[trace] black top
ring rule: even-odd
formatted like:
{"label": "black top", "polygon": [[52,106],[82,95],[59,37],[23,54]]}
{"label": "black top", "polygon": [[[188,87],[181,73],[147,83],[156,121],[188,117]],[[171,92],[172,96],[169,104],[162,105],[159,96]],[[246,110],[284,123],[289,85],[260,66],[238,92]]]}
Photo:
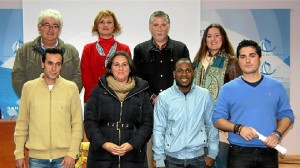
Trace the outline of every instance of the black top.
{"label": "black top", "polygon": [[189,51],[185,44],[181,42],[173,40],[168,37],[168,41],[166,47],[161,50],[157,48],[152,39],[139,44],[134,48],[134,55],[133,60],[135,65],[137,69],[138,76],[145,80],[149,82],[149,91],[150,97],[153,93],[157,95],[162,91],[172,86],[174,78],[173,77],[173,69],[177,61],[181,58],[189,58]]}
{"label": "black top", "polygon": [[[139,168],[143,167],[146,151],[146,145],[152,135],[153,123],[153,110],[147,90],[148,88],[148,82],[139,78],[137,79],[135,87],[128,93],[123,102],[120,101],[112,89],[108,87],[105,76],[101,76],[99,83],[93,90],[85,107],[84,116],[84,126],[87,137],[90,142],[90,145],[87,163],[88,167],[117,168],[118,164],[121,164],[121,167]],[[127,153],[119,160],[118,156],[113,155],[101,147],[106,142],[111,142],[117,145],[121,145],[126,142],[132,145],[133,150]],[[124,125],[124,129],[122,125],[111,125],[121,121]],[[128,123],[129,127],[125,128]],[[117,127],[121,128],[118,131]]]}

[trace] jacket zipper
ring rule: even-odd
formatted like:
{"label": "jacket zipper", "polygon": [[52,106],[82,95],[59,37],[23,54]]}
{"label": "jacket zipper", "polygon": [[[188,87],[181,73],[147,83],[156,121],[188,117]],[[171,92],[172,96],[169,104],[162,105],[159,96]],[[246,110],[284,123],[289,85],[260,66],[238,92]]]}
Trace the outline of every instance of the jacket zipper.
{"label": "jacket zipper", "polygon": [[[123,109],[122,111],[123,107],[123,101],[120,101],[121,105],[120,112],[120,117],[119,122],[123,121],[122,120],[122,115]],[[122,130],[118,129],[119,137],[119,147],[121,144],[121,131]],[[118,159],[118,168],[122,167],[121,166],[121,156],[119,156]]]}
{"label": "jacket zipper", "polygon": [[[119,122],[123,121],[122,120],[123,104],[123,102],[129,98],[142,92],[149,88],[149,86],[146,87],[138,92],[135,93],[127,97],[124,97],[126,98],[122,101],[119,100],[119,98],[115,95],[111,93],[109,89],[105,86],[101,80],[100,81],[100,82],[104,89],[111,95],[116,98],[116,99],[120,101],[120,107],[121,106],[120,110],[120,114],[119,118],[120,116]],[[118,136],[119,145],[121,145],[121,130],[120,129],[118,130],[119,138]],[[121,156],[119,156],[118,159],[118,168],[121,168]]]}
{"label": "jacket zipper", "polygon": [[51,130],[52,125],[51,122],[52,124],[51,117],[52,107],[51,109],[52,105],[51,107],[52,103],[52,93],[50,90],[50,107],[49,111],[50,109],[49,114],[49,122],[50,120],[49,125],[50,131],[49,129],[50,139],[50,160],[52,157],[52,128]]}

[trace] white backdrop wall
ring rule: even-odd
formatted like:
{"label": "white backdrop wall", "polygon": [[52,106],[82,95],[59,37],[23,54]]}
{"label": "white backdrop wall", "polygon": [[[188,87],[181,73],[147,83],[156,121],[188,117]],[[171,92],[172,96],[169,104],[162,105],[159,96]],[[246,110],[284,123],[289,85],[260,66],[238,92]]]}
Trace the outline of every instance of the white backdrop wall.
{"label": "white backdrop wall", "polygon": [[[154,11],[161,10],[166,12],[170,18],[171,26],[169,34],[172,39],[184,42],[190,51],[191,56],[195,55],[200,43],[200,0],[179,0],[175,1],[169,0],[162,1],[156,0],[146,1],[148,0],[101,0],[93,1],[89,0],[85,1],[62,1],[56,0],[52,1],[46,0],[39,1],[35,0],[23,0],[23,18],[24,42],[30,41],[38,36],[37,25],[37,18],[41,10],[49,9],[55,9],[61,12],[63,19],[63,26],[60,38],[66,42],[74,45],[81,56],[84,45],[96,41],[99,37],[92,35],[91,31],[94,19],[96,15],[100,10],[107,9],[111,10],[116,14],[118,21],[121,25],[122,29],[122,33],[115,37],[118,41],[129,45],[129,46],[133,55],[133,50],[136,45],[151,38],[149,30],[149,17]],[[81,100],[83,100],[84,88],[81,93]]]}
{"label": "white backdrop wall", "polygon": [[36,37],[38,35],[37,28],[37,17],[40,11],[49,8],[60,10],[64,21],[64,25],[60,37],[66,42],[73,44],[78,50],[81,56],[84,44],[93,42],[97,40],[97,36],[92,36],[91,30],[95,16],[100,10],[107,9],[114,11],[118,20],[122,27],[122,34],[116,37],[117,40],[128,45],[133,53],[133,48],[139,43],[150,39],[151,37],[148,26],[148,21],[150,16],[154,11],[161,10],[169,14],[171,22],[171,26],[169,35],[173,39],[181,41],[185,43],[190,51],[192,56],[194,56],[199,45],[200,37],[200,0],[180,0],[174,1],[168,0],[163,1],[129,0],[113,0],[83,1],[49,1],[45,2],[45,0],[35,1],[25,0],[27,1],[23,1],[24,32],[24,42],[29,41]]}
{"label": "white backdrop wall", "polygon": [[37,0],[24,0],[22,5],[21,0],[0,0],[0,8],[22,8],[23,4],[24,14],[24,42],[30,41],[38,35],[36,26],[38,13],[43,9],[52,8],[60,10],[64,19],[64,25],[61,38],[67,42],[75,45],[81,54],[84,44],[95,41],[96,37],[91,36],[90,31],[94,17],[99,10],[104,9],[110,9],[115,12],[123,28],[123,32],[120,36],[116,37],[118,41],[128,44],[132,50],[135,45],[150,38],[150,34],[148,30],[148,19],[151,13],[156,10],[164,10],[170,15],[171,21],[171,29],[170,34],[171,38],[185,42],[190,50],[192,59],[199,48],[200,40],[200,9],[291,9],[291,31],[290,52],[291,56],[290,73],[290,102],[295,114],[296,118],[293,128],[289,132],[284,138],[282,143],[288,150],[287,154],[292,155],[300,155],[300,149],[298,141],[300,137],[300,133],[298,117],[300,112],[300,104],[298,103],[300,99],[300,81],[298,73],[300,72],[300,59],[299,55],[300,51],[299,43],[300,31],[300,0],[250,0],[246,1],[242,0],[176,0],[167,0],[161,1],[157,0],[147,1],[143,0],[139,1],[127,0],[112,0],[84,1],[80,2],[79,0],[73,1],[67,0],[63,1]]}

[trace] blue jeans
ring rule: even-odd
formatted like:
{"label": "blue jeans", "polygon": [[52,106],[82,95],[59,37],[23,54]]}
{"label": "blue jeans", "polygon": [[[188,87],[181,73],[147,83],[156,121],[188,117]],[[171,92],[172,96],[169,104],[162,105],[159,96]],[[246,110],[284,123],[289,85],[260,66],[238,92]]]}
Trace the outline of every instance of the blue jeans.
{"label": "blue jeans", "polygon": [[166,168],[205,168],[205,166],[204,155],[191,159],[179,159],[168,156],[166,156],[166,158],[165,162]]}
{"label": "blue jeans", "polygon": [[60,165],[62,162],[64,158],[52,159],[52,161],[51,161],[48,159],[39,159],[31,158],[30,156],[29,161],[29,168],[63,168],[63,165]]}
{"label": "blue jeans", "polygon": [[265,148],[247,147],[243,147],[231,144],[229,149],[228,162],[228,167],[231,168],[278,168],[278,153],[275,149],[271,148]]}

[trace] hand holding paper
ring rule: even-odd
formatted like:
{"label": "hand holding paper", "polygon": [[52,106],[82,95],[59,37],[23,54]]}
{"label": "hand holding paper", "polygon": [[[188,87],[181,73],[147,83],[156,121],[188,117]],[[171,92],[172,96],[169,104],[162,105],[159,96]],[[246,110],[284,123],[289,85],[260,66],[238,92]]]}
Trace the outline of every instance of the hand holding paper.
{"label": "hand holding paper", "polygon": [[[286,154],[287,149],[278,144],[275,146],[275,149],[281,153],[282,154]],[[254,130],[253,131],[260,137],[258,137],[261,141],[265,141],[266,139],[267,138],[263,135]]]}

